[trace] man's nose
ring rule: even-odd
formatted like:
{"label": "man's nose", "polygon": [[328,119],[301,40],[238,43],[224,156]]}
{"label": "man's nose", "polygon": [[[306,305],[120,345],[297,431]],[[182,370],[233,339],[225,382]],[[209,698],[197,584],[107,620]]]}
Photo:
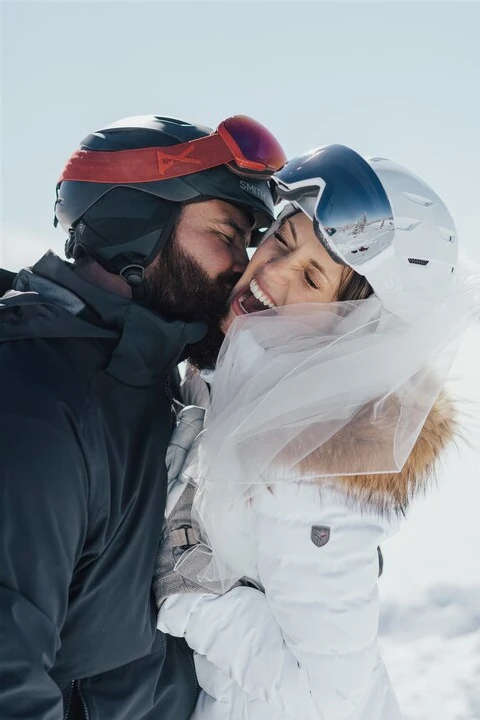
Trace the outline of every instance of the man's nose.
{"label": "man's nose", "polygon": [[245,247],[236,246],[234,249],[233,256],[232,271],[241,275],[245,270],[249,262],[249,258]]}

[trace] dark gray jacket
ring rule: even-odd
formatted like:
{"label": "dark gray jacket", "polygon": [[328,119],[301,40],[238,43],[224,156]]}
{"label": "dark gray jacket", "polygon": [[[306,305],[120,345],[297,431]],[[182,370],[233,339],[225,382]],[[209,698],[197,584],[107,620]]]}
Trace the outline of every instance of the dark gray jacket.
{"label": "dark gray jacket", "polygon": [[166,378],[189,342],[199,341],[203,327],[167,321],[132,302],[84,281],[65,263],[49,252],[30,271],[22,271],[14,281],[15,292],[0,300],[0,718],[4,720],[58,720],[81,717],[96,720],[186,720],[192,712],[196,695],[196,682],[191,655],[183,641],[156,632],[156,612],[150,585],[162,527],[166,491],[165,454],[172,427],[172,410]]}

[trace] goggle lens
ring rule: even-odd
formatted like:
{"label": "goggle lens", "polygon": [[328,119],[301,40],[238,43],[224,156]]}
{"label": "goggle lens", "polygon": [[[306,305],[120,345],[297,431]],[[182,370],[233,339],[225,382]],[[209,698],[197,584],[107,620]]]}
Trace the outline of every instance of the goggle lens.
{"label": "goggle lens", "polygon": [[282,147],[273,134],[261,124],[248,116],[239,115],[228,118],[221,123],[217,131],[234,155],[233,159],[240,168],[244,168],[254,171],[273,172],[278,170],[286,163],[287,159]]}
{"label": "goggle lens", "polygon": [[374,171],[364,159],[351,149],[341,145],[332,145],[323,147],[289,161],[285,167],[274,177],[279,195],[293,203],[313,220],[319,239],[334,259],[359,269],[365,263],[393,244],[395,227],[392,208],[382,184]]}

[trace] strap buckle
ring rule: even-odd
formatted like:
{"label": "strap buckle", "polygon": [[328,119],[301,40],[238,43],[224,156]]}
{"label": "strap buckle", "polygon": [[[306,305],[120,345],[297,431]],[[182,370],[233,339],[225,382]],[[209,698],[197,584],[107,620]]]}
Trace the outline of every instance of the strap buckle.
{"label": "strap buckle", "polygon": [[199,544],[200,541],[193,527],[189,526],[184,526],[172,531],[170,535],[172,547],[183,547],[187,548],[192,547]]}

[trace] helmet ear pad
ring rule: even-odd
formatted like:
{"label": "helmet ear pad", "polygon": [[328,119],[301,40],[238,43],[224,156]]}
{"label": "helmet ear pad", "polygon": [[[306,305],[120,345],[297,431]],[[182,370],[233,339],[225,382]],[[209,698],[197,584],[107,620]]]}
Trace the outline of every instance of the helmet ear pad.
{"label": "helmet ear pad", "polygon": [[171,234],[182,208],[182,204],[162,199],[141,190],[121,186],[112,188],[87,210],[73,227],[67,245],[68,256],[77,255],[78,250],[84,251],[96,260],[109,272],[118,274],[128,265],[148,266],[164,246]]}

